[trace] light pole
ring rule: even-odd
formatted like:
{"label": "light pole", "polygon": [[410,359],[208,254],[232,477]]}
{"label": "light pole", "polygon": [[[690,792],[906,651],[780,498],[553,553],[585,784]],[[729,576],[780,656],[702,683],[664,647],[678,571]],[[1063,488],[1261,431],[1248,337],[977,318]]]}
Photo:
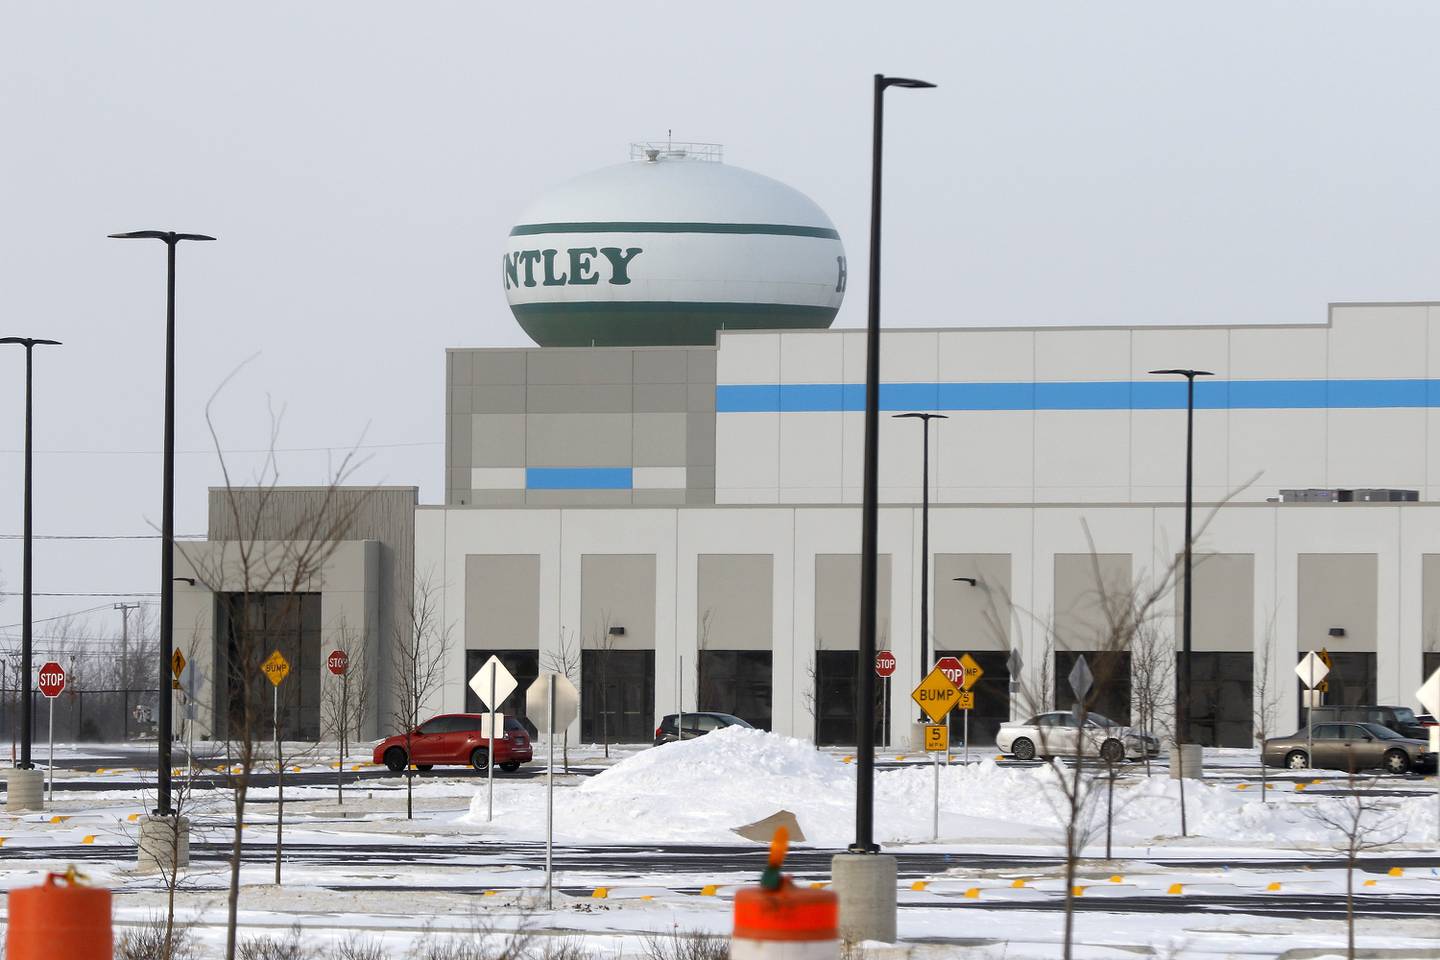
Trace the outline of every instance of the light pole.
{"label": "light pole", "polygon": [[884,93],[889,86],[918,89],[936,86],[924,81],[875,74],[873,92],[872,184],[867,334],[866,401],[864,426],[861,581],[859,647],[857,663],[857,796],[855,841],[849,846],[850,853],[873,854],[879,851],[873,841],[874,679],[873,663],[876,650],[877,615],[878,441],[880,318],[881,219]]}
{"label": "light pole", "polygon": [[855,839],[846,852],[832,858],[832,875],[840,906],[841,938],[852,941],[870,939],[893,942],[896,935],[896,863],[893,857],[878,857],[879,847],[873,842],[875,670],[877,622],[878,438],[880,322],[881,208],[883,125],[883,96],[891,86],[914,89],[935,87],[926,81],[875,75],[873,89],[873,138],[863,477],[863,488],[856,718],[857,762]]}
{"label": "light pole", "polygon": [[928,522],[929,494],[928,477],[929,422],[935,419],[949,419],[943,413],[911,412],[893,415],[895,419],[912,419],[920,421],[922,425],[922,536],[920,618],[920,645],[919,680],[923,680],[928,672],[930,661],[928,639],[929,620],[928,615],[929,573]]}
{"label": "light pole", "polygon": [[[1193,423],[1195,378],[1215,375],[1209,371],[1190,369],[1150,370],[1151,375],[1184,376],[1187,383],[1186,455],[1182,610],[1182,654],[1177,679],[1177,747],[1188,740],[1188,733],[1191,664],[1192,586],[1192,555],[1193,471]],[[1183,757],[1181,775],[1183,780]]]}
{"label": "light pole", "polygon": [[170,693],[170,660],[172,652],[173,607],[174,449],[174,403],[175,281],[176,247],[180,241],[210,241],[216,238],[206,235],[178,233],[171,231],[144,230],[108,235],[118,239],[157,239],[165,243],[167,250],[167,294],[162,498],[160,633],[160,662],[158,666],[157,799],[156,815],[171,816],[172,697]]}
{"label": "light pole", "polygon": [[22,579],[22,638],[21,661],[17,685],[23,692],[20,705],[21,721],[20,759],[16,764],[17,769],[34,769],[31,754],[33,727],[31,695],[32,671],[32,604],[33,590],[32,545],[33,534],[32,525],[32,434],[33,430],[32,393],[33,348],[37,345],[60,345],[60,341],[32,338],[6,337],[0,339],[0,344],[16,344],[25,348],[25,427],[24,450]]}

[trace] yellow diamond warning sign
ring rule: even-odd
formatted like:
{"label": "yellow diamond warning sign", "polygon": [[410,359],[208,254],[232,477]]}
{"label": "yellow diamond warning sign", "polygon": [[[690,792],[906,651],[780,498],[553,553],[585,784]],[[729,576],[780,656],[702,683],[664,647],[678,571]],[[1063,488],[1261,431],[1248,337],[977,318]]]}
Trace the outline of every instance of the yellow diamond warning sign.
{"label": "yellow diamond warning sign", "polygon": [[274,686],[279,686],[288,675],[290,666],[288,662],[277,649],[261,665],[262,671]]}
{"label": "yellow diamond warning sign", "polygon": [[968,692],[984,673],[978,662],[966,652],[960,659],[962,674],[961,689]]}
{"label": "yellow diamond warning sign", "polygon": [[912,692],[912,697],[935,723],[940,723],[955,705],[959,698],[960,691],[945,675],[938,667],[933,669]]}
{"label": "yellow diamond warning sign", "polygon": [[178,680],[182,674],[187,664],[187,660],[181,650],[175,649],[172,655],[170,664],[175,679]]}

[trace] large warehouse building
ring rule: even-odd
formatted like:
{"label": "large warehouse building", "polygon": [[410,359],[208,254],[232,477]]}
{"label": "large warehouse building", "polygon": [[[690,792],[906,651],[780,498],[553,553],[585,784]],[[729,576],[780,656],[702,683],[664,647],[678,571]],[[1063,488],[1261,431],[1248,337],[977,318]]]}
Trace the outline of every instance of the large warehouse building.
{"label": "large warehouse building", "polygon": [[[373,696],[365,736],[389,726],[395,644],[422,605],[436,616],[427,633],[445,646],[434,710],[476,709],[465,679],[493,653],[526,685],[541,670],[566,666],[581,683],[581,738],[647,741],[663,713],[719,709],[780,732],[838,744],[854,740],[865,338],[862,331],[828,329],[845,291],[845,254],[833,225],[813,203],[786,186],[717,161],[718,150],[639,146],[630,163],[583,177],[542,198],[511,232],[500,273],[515,316],[541,347],[452,349],[446,354],[445,503],[418,506],[413,487],[363,492],[345,540],[272,628],[303,678],[293,689],[290,735],[320,735],[326,652],[340,626],[363,635]],[[1300,712],[1293,664],[1305,651],[1326,648],[1333,662],[1329,702],[1409,704],[1423,671],[1440,665],[1440,508],[1440,304],[1335,304],[1313,326],[887,329],[882,346],[879,635],[899,662],[882,735],[899,744],[910,736],[909,689],[920,676],[921,482],[929,482],[931,648],[938,654],[969,652],[983,665],[972,729],[977,740],[1039,703],[1069,703],[1063,678],[1077,654],[1102,652],[1111,669],[1096,708],[1125,720],[1133,713],[1134,651],[1108,651],[1116,600],[1163,585],[1183,544],[1185,384],[1147,371],[1186,366],[1214,372],[1196,386],[1196,545],[1192,737],[1209,744],[1249,745],[1260,686],[1278,695],[1276,730]],[[240,584],[229,556],[237,535],[219,491],[213,492],[210,541],[180,546],[180,567],[205,574],[179,594],[177,643],[210,657],[207,676],[226,676],[228,623]],[[321,490],[265,497],[264,539],[283,539]],[[1178,591],[1164,591],[1150,640],[1178,648]],[[205,690],[222,734],[238,688],[232,681]],[[922,478],[922,426],[900,412],[932,412],[928,478]],[[1011,650],[1024,662],[1021,677],[1008,674]]]}

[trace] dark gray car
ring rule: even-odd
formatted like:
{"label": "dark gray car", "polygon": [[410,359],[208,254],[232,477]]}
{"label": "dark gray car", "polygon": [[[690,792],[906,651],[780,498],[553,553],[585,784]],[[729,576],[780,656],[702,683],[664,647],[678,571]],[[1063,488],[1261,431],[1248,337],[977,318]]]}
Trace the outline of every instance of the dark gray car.
{"label": "dark gray car", "polygon": [[1413,770],[1424,770],[1435,765],[1435,755],[1428,753],[1428,742],[1403,737],[1386,727],[1376,723],[1326,723],[1313,724],[1313,763],[1308,755],[1307,732],[1303,729],[1287,737],[1266,739],[1261,756],[1263,764],[1291,769],[1337,769],[1354,771],[1379,768],[1393,774],[1403,774]]}

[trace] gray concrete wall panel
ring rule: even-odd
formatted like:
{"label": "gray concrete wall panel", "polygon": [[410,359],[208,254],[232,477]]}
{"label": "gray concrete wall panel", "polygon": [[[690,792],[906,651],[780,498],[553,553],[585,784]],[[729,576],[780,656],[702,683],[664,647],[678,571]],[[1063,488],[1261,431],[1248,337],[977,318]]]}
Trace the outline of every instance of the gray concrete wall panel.
{"label": "gray concrete wall panel", "polygon": [[[1298,615],[1297,648],[1301,651],[1327,649],[1332,652],[1371,652],[1376,650],[1378,603],[1378,557],[1370,553],[1315,553],[1298,555]],[[1346,631],[1343,637],[1330,637],[1329,630],[1337,627]]]}
{"label": "gray concrete wall panel", "polygon": [[632,417],[627,413],[603,413],[591,414],[573,413],[569,414],[532,414],[527,417],[527,467],[552,467],[622,466],[631,464]]}
{"label": "gray concrete wall panel", "polygon": [[466,649],[526,649],[539,647],[540,559],[539,554],[504,554],[488,555],[472,554],[465,558],[465,614],[464,645]]}
{"label": "gray concrete wall panel", "polygon": [[[817,649],[838,650],[857,650],[859,645],[859,610],[860,558],[858,554],[818,554],[815,558],[815,644]],[[877,650],[890,645],[891,555],[883,554],[878,557],[877,574]]]}
{"label": "gray concrete wall panel", "polygon": [[697,648],[701,650],[769,650],[773,648],[773,611],[774,557],[768,554],[700,554],[697,559]]}
{"label": "gray concrete wall panel", "polygon": [[612,637],[613,649],[646,650],[655,648],[656,561],[654,554],[584,554],[581,559],[581,639],[583,647],[596,650],[604,641],[612,627],[623,627],[624,635]]}
{"label": "gray concrete wall panel", "polygon": [[[1192,649],[1196,651],[1231,652],[1248,652],[1255,649],[1255,584],[1254,555],[1248,554],[1192,553],[1194,612],[1192,624]],[[1174,600],[1175,621],[1173,625],[1165,624],[1163,628],[1173,632],[1176,650],[1182,646],[1181,626],[1184,608],[1181,558],[1177,555]]]}
{"label": "gray concrete wall panel", "polygon": [[633,418],[633,431],[632,462],[634,466],[678,466],[686,464],[687,434],[687,414],[682,413],[636,413]]}
{"label": "gray concrete wall panel", "polygon": [[[1010,554],[935,554],[932,564],[932,603],[934,630],[932,649],[969,650],[1009,650],[1012,626],[1011,561]],[[975,586],[954,582],[953,577],[975,577],[980,582]]]}
{"label": "gray concrete wall panel", "polygon": [[1056,554],[1054,558],[1054,591],[1053,630],[1057,649],[1071,650],[1100,650],[1110,647],[1111,625],[1105,604],[1123,603],[1133,589],[1133,560],[1130,554]]}
{"label": "gray concrete wall panel", "polygon": [[471,433],[469,466],[488,467],[523,466],[526,461],[526,419],[523,414],[475,414],[470,417]]}

